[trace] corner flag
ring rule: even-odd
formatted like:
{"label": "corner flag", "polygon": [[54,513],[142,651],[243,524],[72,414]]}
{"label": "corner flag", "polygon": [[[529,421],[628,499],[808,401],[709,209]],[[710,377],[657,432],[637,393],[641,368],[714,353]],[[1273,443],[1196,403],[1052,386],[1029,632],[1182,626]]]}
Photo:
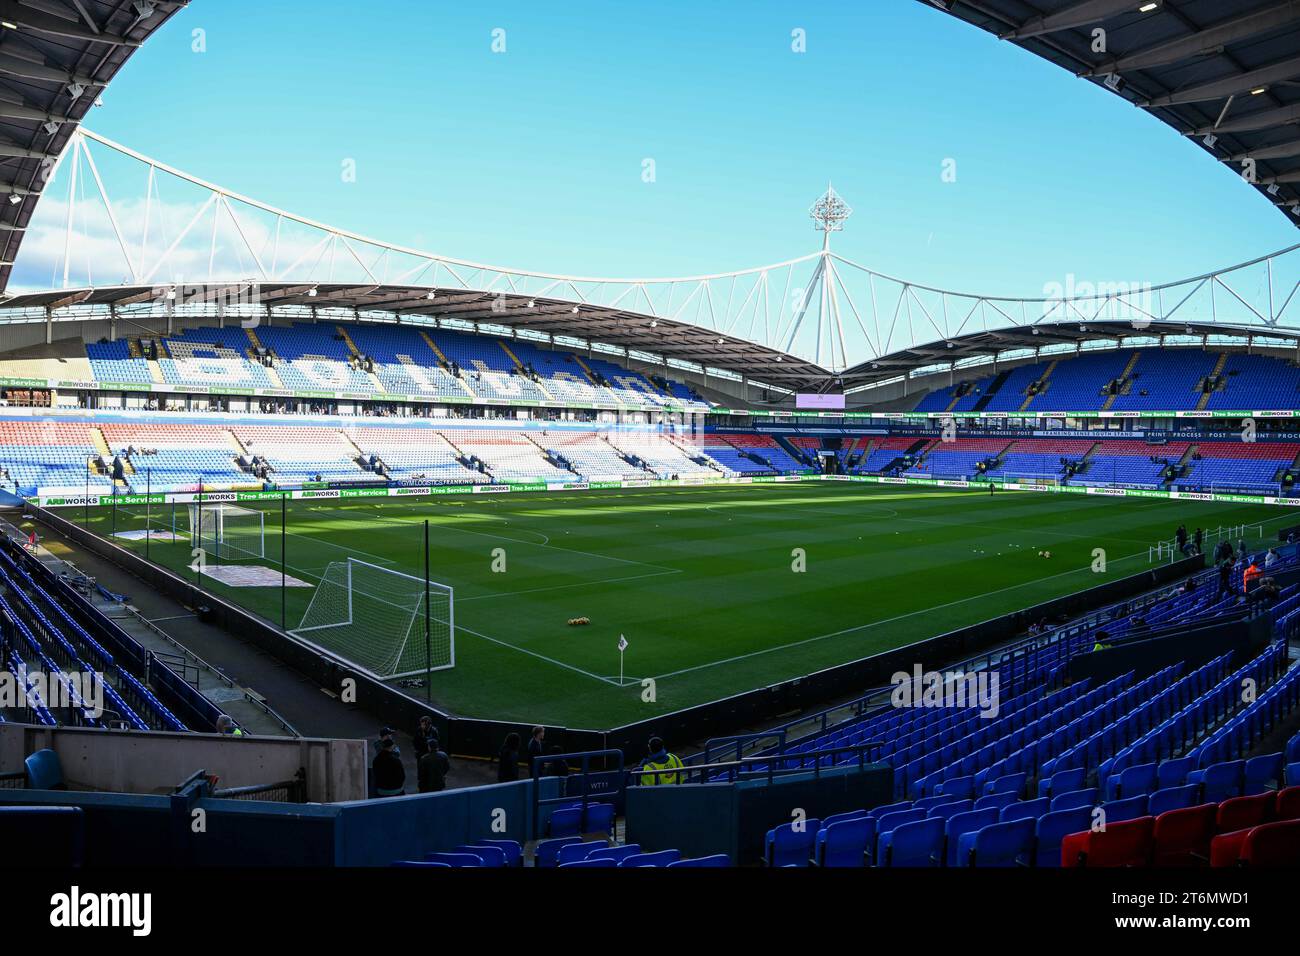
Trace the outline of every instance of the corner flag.
{"label": "corner flag", "polygon": [[620,652],[624,651],[629,645],[624,635],[620,635],[618,643],[618,648]]}

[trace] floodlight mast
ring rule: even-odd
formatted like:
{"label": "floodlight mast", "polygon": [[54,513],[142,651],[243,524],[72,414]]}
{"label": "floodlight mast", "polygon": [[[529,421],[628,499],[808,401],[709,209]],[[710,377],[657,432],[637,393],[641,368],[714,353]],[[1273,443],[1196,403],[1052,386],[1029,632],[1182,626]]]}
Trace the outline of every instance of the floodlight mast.
{"label": "floodlight mast", "polygon": [[[845,222],[853,210],[835,191],[832,184],[828,182],[827,191],[810,207],[810,216],[814,221],[814,228],[823,233],[823,245],[811,282],[817,286],[819,299],[814,361],[821,365],[822,345],[825,338],[830,360],[826,366],[833,371],[848,366],[847,350],[836,290],[837,278],[833,259],[830,252],[830,238],[832,232],[842,231]],[[809,296],[805,295],[791,329],[786,351],[790,351],[807,310]],[[840,365],[836,365],[836,342],[838,338]]]}

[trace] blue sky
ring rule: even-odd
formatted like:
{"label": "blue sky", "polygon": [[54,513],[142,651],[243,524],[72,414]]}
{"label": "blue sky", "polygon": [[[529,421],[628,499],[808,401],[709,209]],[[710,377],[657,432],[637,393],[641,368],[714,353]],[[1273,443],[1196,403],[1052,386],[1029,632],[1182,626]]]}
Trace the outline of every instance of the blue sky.
{"label": "blue sky", "polygon": [[[1159,122],[1103,90],[913,0],[801,3],[491,3],[197,0],[138,51],[86,121],[90,128],[188,172],[306,216],[397,243],[494,264],[585,275],[660,276],[731,270],[801,255],[819,246],[806,210],[830,179],[856,211],[834,246],[848,258],[914,281],[987,294],[1037,295],[1070,272],[1090,281],[1164,282],[1266,253],[1297,242],[1296,228],[1235,176]],[[791,52],[791,30],[806,30],[807,53]],[[505,30],[506,53],[492,53],[493,29]],[[946,159],[956,160],[956,183],[941,181]],[[343,161],[356,161],[356,182],[343,182]],[[642,162],[655,162],[656,182],[642,182]],[[202,30],[207,52],[193,52],[193,30]]]}

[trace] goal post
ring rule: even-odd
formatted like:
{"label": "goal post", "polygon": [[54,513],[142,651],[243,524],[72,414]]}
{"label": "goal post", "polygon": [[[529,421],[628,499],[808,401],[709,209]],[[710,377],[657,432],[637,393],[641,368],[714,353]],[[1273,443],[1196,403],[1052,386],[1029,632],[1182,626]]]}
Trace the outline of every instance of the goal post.
{"label": "goal post", "polygon": [[[346,659],[384,681],[454,667],[454,588],[350,557],[344,561],[330,562],[318,583],[299,626],[288,633]],[[426,620],[428,633],[428,652],[426,657]]]}
{"label": "goal post", "polygon": [[199,504],[191,503],[188,507],[188,533],[195,547],[201,547],[223,560],[263,559],[265,555],[264,515],[262,511],[224,503]]}

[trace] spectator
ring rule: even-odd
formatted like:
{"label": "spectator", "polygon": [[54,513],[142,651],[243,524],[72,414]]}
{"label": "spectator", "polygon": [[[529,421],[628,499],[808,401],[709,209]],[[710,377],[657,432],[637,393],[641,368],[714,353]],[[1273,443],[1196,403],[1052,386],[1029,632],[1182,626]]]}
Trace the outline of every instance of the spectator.
{"label": "spectator", "polygon": [[649,757],[643,763],[641,769],[645,771],[674,771],[663,773],[643,773],[640,780],[642,786],[669,785],[684,781],[685,773],[674,772],[684,768],[682,761],[674,754],[667,751],[661,737],[650,737],[648,744]]}
{"label": "spectator", "polygon": [[1261,574],[1261,570],[1255,561],[1252,561],[1246,569],[1243,576],[1243,591],[1248,594],[1252,589],[1252,587]]}
{"label": "spectator", "polygon": [[243,732],[228,715],[222,714],[217,719],[215,726],[216,732],[223,735],[236,736],[244,736]]}
{"label": "spectator", "polygon": [[1195,531],[1193,536],[1195,553],[1197,554],[1201,554],[1203,545],[1204,535],[1203,529],[1198,527]]}
{"label": "spectator", "polygon": [[449,759],[446,753],[439,748],[437,737],[433,736],[430,749],[421,756],[417,763],[417,773],[419,793],[438,792],[446,789],[446,777],[450,769]]}
{"label": "spectator", "polygon": [[1233,567],[1232,559],[1226,559],[1219,564],[1219,584],[1216,598],[1222,597],[1223,595],[1232,593],[1231,578]]}
{"label": "spectator", "polygon": [[532,763],[534,759],[541,757],[545,754],[544,742],[545,732],[545,728],[540,726],[533,726],[530,739],[527,749],[528,755],[530,773],[532,767]]}
{"label": "spectator", "polygon": [[498,755],[498,782],[510,782],[518,779],[518,766],[520,754],[520,735],[512,731],[505,739]]}
{"label": "spectator", "polygon": [[376,792],[379,797],[390,797],[404,795],[405,771],[393,739],[389,736],[381,739],[379,743],[379,751],[375,757],[372,766],[374,773]]}
{"label": "spectator", "polygon": [[[567,777],[570,772],[567,762],[560,760],[551,761],[547,766],[545,775],[559,777]],[[555,756],[562,753],[562,748],[556,744],[548,749],[548,756]]]}
{"label": "spectator", "polygon": [[417,762],[426,754],[432,750],[436,750],[438,745],[438,734],[429,715],[422,715],[419,720],[417,729],[413,735],[414,751]]}
{"label": "spectator", "polygon": [[1268,549],[1265,559],[1264,566],[1265,570],[1270,570],[1277,565],[1280,560],[1274,549]]}

